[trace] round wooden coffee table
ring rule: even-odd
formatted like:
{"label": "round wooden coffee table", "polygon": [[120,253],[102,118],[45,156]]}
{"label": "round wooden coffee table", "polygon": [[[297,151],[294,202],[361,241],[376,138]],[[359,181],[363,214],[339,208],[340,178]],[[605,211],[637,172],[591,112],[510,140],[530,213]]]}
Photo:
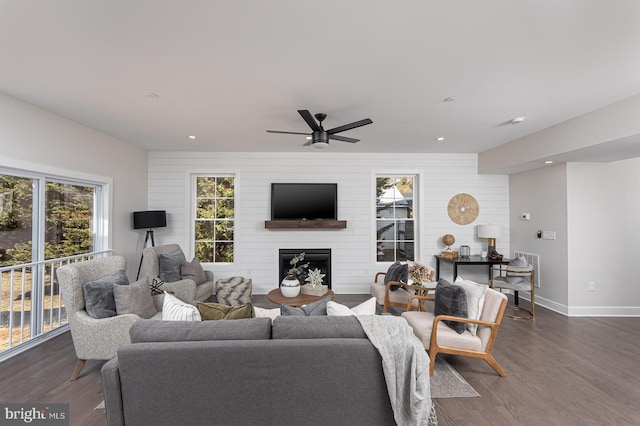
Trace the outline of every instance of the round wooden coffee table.
{"label": "round wooden coffee table", "polygon": [[309,295],[300,293],[297,297],[286,297],[281,294],[280,288],[276,288],[267,294],[267,299],[271,302],[278,305],[285,304],[290,306],[297,307],[315,302],[329,296],[333,299],[334,293],[330,288],[325,294],[321,296]]}

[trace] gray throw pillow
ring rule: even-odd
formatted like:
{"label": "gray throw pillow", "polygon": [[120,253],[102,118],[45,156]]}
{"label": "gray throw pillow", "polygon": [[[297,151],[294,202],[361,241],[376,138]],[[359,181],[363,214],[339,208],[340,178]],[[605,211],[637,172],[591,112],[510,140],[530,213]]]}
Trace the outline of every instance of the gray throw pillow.
{"label": "gray throw pillow", "polygon": [[[526,268],[530,265],[524,256],[519,256],[509,262],[508,267],[517,268]],[[506,277],[507,282],[514,284],[518,283],[526,279],[522,275],[518,274],[507,272]]]}
{"label": "gray throw pillow", "polygon": [[[384,282],[385,286],[391,281],[403,282],[406,283],[408,279],[408,264],[403,264],[397,261],[391,265],[387,271],[384,277]],[[397,290],[401,286],[393,285],[390,288],[391,292]]]}
{"label": "gray throw pillow", "polygon": [[331,300],[331,296],[328,296],[316,302],[300,307],[294,307],[286,305],[285,304],[281,305],[281,315],[288,316],[314,316],[327,315],[327,303]]}
{"label": "gray throw pillow", "polygon": [[[467,296],[464,288],[458,285],[452,284],[445,279],[439,278],[435,291],[434,315],[447,315],[465,318],[468,318]],[[463,334],[467,326],[466,323],[445,320],[443,322],[459,334]]]}
{"label": "gray throw pillow", "polygon": [[117,314],[135,314],[145,319],[150,318],[157,313],[150,290],[146,279],[137,281],[129,285],[114,285],[114,296]]}
{"label": "gray throw pillow", "polygon": [[114,294],[114,284],[124,285],[128,285],[129,281],[124,270],[120,270],[98,280],[84,283],[83,286],[83,292],[86,312],[91,317],[97,319],[111,317],[117,315]]}
{"label": "gray throw pillow", "polygon": [[169,282],[181,281],[181,265],[186,262],[183,252],[177,252],[170,254],[159,254],[159,277],[162,281]]}
{"label": "gray throw pillow", "polygon": [[181,264],[181,279],[191,279],[198,285],[205,282],[207,279],[204,271],[199,261],[194,257],[192,261]]}

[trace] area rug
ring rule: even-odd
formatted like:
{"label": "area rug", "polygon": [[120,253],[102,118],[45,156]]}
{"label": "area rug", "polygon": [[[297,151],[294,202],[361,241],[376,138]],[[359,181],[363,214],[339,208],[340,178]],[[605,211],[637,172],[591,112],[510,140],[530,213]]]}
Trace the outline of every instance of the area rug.
{"label": "area rug", "polygon": [[105,408],[105,402],[104,400],[97,406],[96,406],[94,410],[106,409]]}
{"label": "area rug", "polygon": [[447,361],[437,356],[433,375],[431,378],[431,398],[435,399],[444,398],[475,397],[479,397],[480,395]]}

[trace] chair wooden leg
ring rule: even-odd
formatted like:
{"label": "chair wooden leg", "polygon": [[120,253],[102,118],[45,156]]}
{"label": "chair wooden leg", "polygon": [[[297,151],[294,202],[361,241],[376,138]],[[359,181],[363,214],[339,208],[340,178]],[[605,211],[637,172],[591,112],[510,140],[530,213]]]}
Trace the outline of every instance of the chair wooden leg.
{"label": "chair wooden leg", "polygon": [[438,354],[434,351],[433,350],[433,354],[429,353],[430,363],[430,376],[434,376],[433,375],[436,359],[436,355]]}
{"label": "chair wooden leg", "polygon": [[70,381],[75,381],[78,377],[86,362],[86,360],[80,359],[78,359],[74,370],[70,379]]}
{"label": "chair wooden leg", "polygon": [[491,354],[488,354],[488,356],[484,358],[487,363],[502,377],[506,377],[506,375],[502,368],[501,368]]}

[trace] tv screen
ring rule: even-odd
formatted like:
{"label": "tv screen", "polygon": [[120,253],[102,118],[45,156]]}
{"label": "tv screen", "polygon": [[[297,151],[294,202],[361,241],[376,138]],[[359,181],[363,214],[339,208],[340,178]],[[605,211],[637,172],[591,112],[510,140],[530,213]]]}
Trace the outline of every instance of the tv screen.
{"label": "tv screen", "polygon": [[337,184],[333,183],[272,183],[271,192],[271,220],[337,220]]}

